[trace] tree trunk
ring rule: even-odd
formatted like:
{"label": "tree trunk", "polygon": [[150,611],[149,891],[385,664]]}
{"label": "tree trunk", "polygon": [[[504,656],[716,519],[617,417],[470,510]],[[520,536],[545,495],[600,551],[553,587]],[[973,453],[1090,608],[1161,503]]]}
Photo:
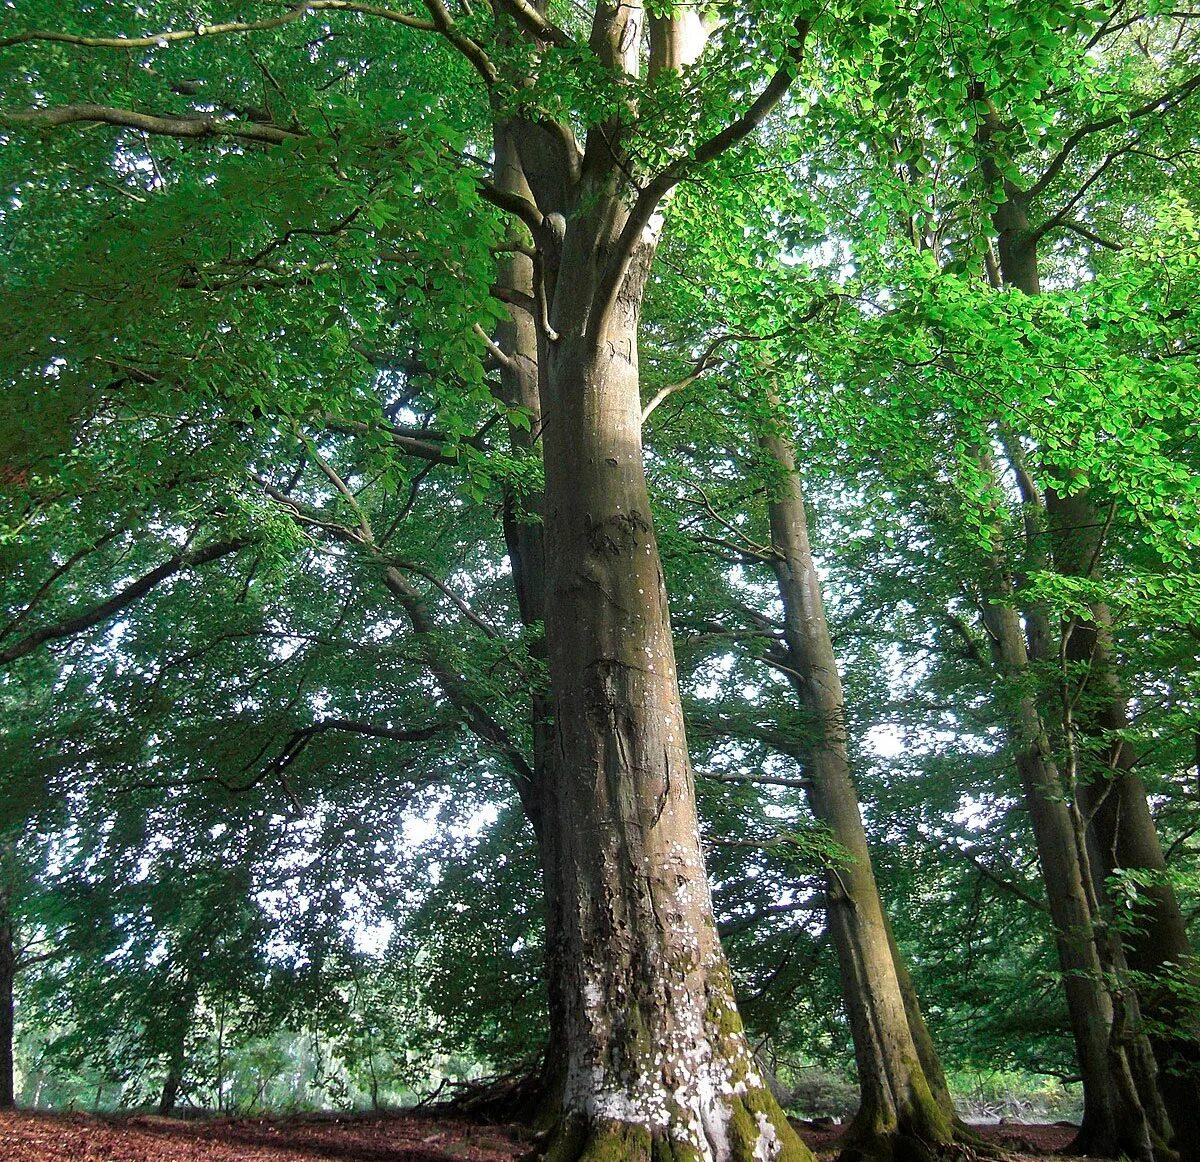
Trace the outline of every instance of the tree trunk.
{"label": "tree trunk", "polygon": [[[1165,863],[1143,784],[1134,772],[1132,748],[1118,739],[1113,745],[1104,780],[1080,780],[1074,789],[1088,826],[1095,875],[1106,877],[1118,870],[1146,871],[1159,881],[1146,890],[1139,928],[1124,940],[1129,966],[1139,974],[1139,1003],[1158,1068],[1158,1085],[1183,1162],[1200,1162],[1200,1008],[1193,998],[1196,994],[1192,953],[1178,903],[1170,886],[1161,877]],[[1127,704],[1112,663],[1109,609],[1099,604],[1092,607],[1090,619],[1076,623],[1066,644],[1066,660],[1087,667],[1093,687],[1102,691],[1099,708],[1083,728],[1094,737],[1128,729]],[[1104,532],[1108,524],[1087,492],[1064,498],[1051,489],[1044,494],[1055,567],[1066,575],[1098,576]],[[1037,237],[1030,227],[1027,196],[1008,180],[1002,182],[995,161],[985,158],[985,176],[1004,190],[1004,200],[992,217],[999,241],[1000,271],[1004,283],[1028,295],[1041,294]],[[980,139],[988,143],[1000,122],[992,109],[981,122]],[[1071,722],[1062,723],[1069,750],[1074,732]],[[1062,703],[1069,708],[1070,694]]]}
{"label": "tree trunk", "polygon": [[0,887],[0,1110],[15,1108],[14,1036],[15,1030],[14,986],[16,971],[16,962],[12,919],[7,890]]}
{"label": "tree trunk", "polygon": [[[814,737],[807,754],[811,809],[852,857],[848,866],[830,869],[828,880],[828,924],[838,955],[841,980],[855,1048],[861,1095],[860,1109],[846,1137],[845,1158],[913,1156],[914,1150],[954,1141],[953,1111],[938,1064],[933,1085],[926,1075],[910,1025],[893,942],[874,876],[856,791],[850,772],[845,733],[843,693],[808,535],[805,507],[790,443],[778,436],[767,436],[762,445],[785,474],[770,505],[772,544],[777,556],[775,568],[785,613],[785,637],[792,683],[812,721]],[[945,1107],[935,1097],[934,1086],[940,1088]],[[928,1038],[922,1019],[917,1028]]]}
{"label": "tree trunk", "polygon": [[908,1024],[921,1067],[932,1094],[939,1107],[953,1120],[959,1129],[963,1128],[958,1118],[942,1065],[923,1013],[916,988],[904,957],[895,939],[889,917],[884,909],[884,918],[895,971],[903,1000]]}
{"label": "tree trunk", "polygon": [[693,779],[676,676],[665,585],[653,528],[642,460],[636,325],[653,243],[644,239],[613,304],[597,304],[598,273],[628,214],[620,201],[597,189],[585,191],[553,254],[552,313],[544,336],[541,385],[545,469],[546,635],[555,727],[553,777],[543,792],[548,972],[561,983],[561,1042],[567,1052],[558,1118],[547,1156],[559,1162],[576,1159],[811,1160],[756,1068],[734,1002],[730,973],[718,939],[701,852]]}
{"label": "tree trunk", "polygon": [[[1130,975],[1123,948],[1102,917],[1107,890],[1100,860],[1096,857],[1092,832],[1079,808],[1078,788],[1073,780],[1070,786],[1055,772],[1070,813],[1079,845],[1096,944],[1105,976],[1122,988],[1121,1006],[1128,1018],[1125,1042],[1126,1057],[1156,1150],[1172,1136],[1168,1115],[1162,1098],[1153,1048],[1147,1038],[1136,991],[1130,984]],[[1005,455],[1016,477],[1022,502],[1027,570],[1044,571],[1053,567],[1047,542],[1046,498],[1028,470],[1023,453],[1013,439],[1004,439]],[[1057,663],[1055,639],[1060,637],[1043,602],[1024,606],[1024,634],[1027,662],[1044,670]],[[1026,690],[1035,714],[1034,689]],[[1010,604],[1011,590],[1001,603]]]}
{"label": "tree trunk", "polygon": [[1084,1118],[1073,1151],[1148,1160],[1154,1157],[1149,1127],[1136,1093],[1107,985],[1094,923],[1087,868],[1066,793],[1051,753],[1029,681],[1028,657],[1020,616],[1011,603],[1011,587],[1000,574],[983,613],[995,660],[1010,688],[1009,717],[1017,767],[1033,832],[1051,915],[1075,1051],[1083,1082]]}
{"label": "tree trunk", "polygon": [[[1067,746],[1082,738],[1076,794],[1089,828],[1090,848],[1097,878],[1107,887],[1109,878],[1128,871],[1137,876],[1137,904],[1121,934],[1128,966],[1136,974],[1139,1005],[1158,1067],[1158,1083],[1182,1159],[1200,1159],[1200,1023],[1195,960],[1182,911],[1167,877],[1167,867],[1133,746],[1121,736],[1129,727],[1128,705],[1115,668],[1109,609],[1097,602],[1086,617],[1071,622],[1064,648],[1064,704],[1076,703],[1073,720],[1066,723]],[[1056,567],[1067,576],[1097,576],[1105,521],[1087,492],[1065,497],[1050,489],[1045,496]]]}
{"label": "tree trunk", "polygon": [[159,1116],[168,1117],[173,1114],[178,1101],[182,1085],[182,1062],[174,1060],[170,1064],[164,1080],[157,1111]]}
{"label": "tree trunk", "polygon": [[187,1060],[187,1039],[191,1028],[197,997],[190,969],[176,998],[173,1011],[166,1016],[170,1037],[167,1067],[158,1105],[158,1115],[168,1117],[174,1112],[182,1090]]}
{"label": "tree trunk", "polygon": [[[517,495],[509,488],[504,495],[503,527],[519,614],[527,633],[530,657],[544,666],[546,659],[544,624],[546,598],[544,526],[545,497],[542,492]],[[508,435],[514,455],[542,457],[538,335],[534,319],[528,311],[514,306],[497,328],[496,343],[501,359],[500,376],[502,399],[510,407],[521,407],[531,420],[528,426],[509,424]],[[552,1124],[557,1118],[558,1098],[566,1079],[567,1052],[562,983],[553,973],[546,980],[550,1029],[539,1079],[517,1111],[509,1111],[539,1127]],[[535,684],[529,699],[533,785],[522,797],[522,806],[535,834],[543,873],[543,894],[547,897],[548,881],[542,799],[553,779],[553,709],[549,691]],[[515,129],[500,124],[495,131],[496,185],[505,192],[531,199],[514,140]],[[521,250],[522,231],[514,227],[509,239],[514,248],[498,265],[497,284],[531,301],[536,293],[532,258]]]}

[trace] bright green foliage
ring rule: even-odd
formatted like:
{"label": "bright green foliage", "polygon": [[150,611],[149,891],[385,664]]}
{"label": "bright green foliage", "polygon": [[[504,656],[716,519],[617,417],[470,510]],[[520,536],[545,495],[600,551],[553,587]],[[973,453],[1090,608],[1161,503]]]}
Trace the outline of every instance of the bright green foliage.
{"label": "bright green foliage", "polygon": [[[501,403],[488,336],[508,309],[489,293],[510,223],[490,201],[489,101],[473,66],[442,35],[356,6],[27,2],[0,9],[2,325],[0,333],[0,652],[31,641],[0,668],[0,830],[14,839],[12,910],[31,959],[19,978],[28,1101],[40,1069],[113,1084],[126,1104],[153,1100],[177,1054],[187,1100],[216,1107],[304,1099],[395,1101],[431,1076],[531,1063],[544,1035],[537,858],[514,796],[532,761],[528,694],[544,684],[535,628],[520,624],[498,515],[540,490],[540,465],[504,441],[532,418]],[[718,5],[726,30],[698,66],[637,83],[614,79],[589,47],[547,43],[528,87],[496,86],[491,106],[566,111],[581,129],[615,116],[631,123],[629,167],[644,179],[732,120],[796,40],[795,17],[814,16],[792,92],[760,132],[678,187],[652,278],[641,337],[646,436],[718,909],[747,1021],[788,1069],[846,1065],[848,1042],[818,896],[824,867],[844,859],[802,808],[804,720],[781,674],[764,502],[780,482],[757,441],[779,430],[797,443],[850,703],[850,736],[879,877],[942,1052],[962,1072],[1005,1067],[1060,1077],[1072,1071],[1045,915],[1004,734],[1005,701],[977,623],[989,553],[1008,551],[1025,601],[1067,621],[1099,598],[1110,604],[1149,782],[1185,901],[1197,891],[1192,832],[1200,538],[1196,325],[1200,290],[1192,26],[1156,4],[1126,26],[1118,7],[1021,1],[908,5]],[[1083,581],[1021,556],[1025,511],[1013,475],[984,472],[980,453],[1018,458],[1041,487],[1091,491],[1106,520],[1103,574]],[[993,213],[1025,196],[1047,271],[1037,298],[992,286]],[[200,136],[106,122],[45,127],[19,114],[83,103],[209,122]],[[535,51],[480,4],[452,13],[506,77]],[[181,36],[126,49],[18,38],[35,29],[102,38],[177,30]],[[315,1078],[302,1096],[252,1082],[297,1068]],[[267,24],[235,35],[198,31],[231,19]],[[550,16],[579,34],[577,7],[554,4]]]}

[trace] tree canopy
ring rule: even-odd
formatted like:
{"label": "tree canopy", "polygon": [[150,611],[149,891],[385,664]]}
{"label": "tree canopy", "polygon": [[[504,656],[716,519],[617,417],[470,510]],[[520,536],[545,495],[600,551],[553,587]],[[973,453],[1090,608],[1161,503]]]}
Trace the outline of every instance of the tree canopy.
{"label": "tree canopy", "polygon": [[517,0],[77,3],[18,0],[0,7],[0,287],[0,706],[0,1103],[253,1107],[400,1102],[482,1073],[516,1075],[548,1158],[808,1158],[776,1103],[825,1113],[813,1074],[859,1088],[847,1159],[970,1147],[956,1106],[984,1076],[1061,1089],[1083,1116],[1080,1145],[1145,1161],[1199,1157],[1200,993],[1192,961],[1200,745],[1198,15],[1155,2],[590,3]]}

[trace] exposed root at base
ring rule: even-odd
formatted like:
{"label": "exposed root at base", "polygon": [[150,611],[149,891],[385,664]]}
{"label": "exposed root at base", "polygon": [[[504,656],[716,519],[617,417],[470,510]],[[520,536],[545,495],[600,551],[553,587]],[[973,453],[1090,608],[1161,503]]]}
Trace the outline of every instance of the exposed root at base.
{"label": "exposed root at base", "polygon": [[956,1117],[953,1124],[954,1143],[959,1146],[967,1148],[966,1158],[1005,1159],[1009,1153],[999,1146],[986,1140],[979,1135],[967,1124]]}
{"label": "exposed root at base", "polygon": [[[672,1135],[669,1128],[653,1130],[638,1124],[605,1120],[593,1122],[578,1116],[563,1118],[526,1159],[539,1162],[703,1162],[704,1156],[693,1141]],[[730,1162],[760,1162],[765,1158],[778,1162],[815,1162],[814,1156],[784,1120],[779,1130],[767,1112],[771,1125],[765,1133],[752,1094],[730,1099],[726,1142],[711,1143],[713,1155],[727,1157]],[[764,1153],[764,1135],[771,1144]]]}
{"label": "exposed root at base", "polygon": [[852,1125],[844,1140],[837,1162],[975,1162],[983,1158],[1001,1159],[1007,1156],[1003,1149],[982,1139],[964,1124],[958,1123],[945,1135],[923,1135],[910,1128],[898,1128],[858,1130]]}

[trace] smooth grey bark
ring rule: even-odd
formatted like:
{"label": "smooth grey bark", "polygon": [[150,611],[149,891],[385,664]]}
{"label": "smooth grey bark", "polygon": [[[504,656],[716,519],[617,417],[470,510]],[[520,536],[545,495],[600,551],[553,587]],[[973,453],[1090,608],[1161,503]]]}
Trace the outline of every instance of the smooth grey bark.
{"label": "smooth grey bark", "polygon": [[[808,534],[806,508],[790,442],[779,435],[767,435],[761,443],[782,474],[769,505],[774,566],[783,605],[789,680],[812,721],[813,739],[806,746],[809,799],[814,815],[828,826],[835,840],[851,855],[850,864],[830,870],[827,885],[829,929],[838,955],[840,976],[855,1049],[861,1095],[860,1109],[847,1135],[843,1158],[890,1157],[914,1150],[913,1142],[935,1146],[952,1143],[955,1135],[953,1107],[908,978],[897,969],[898,955],[876,883],[846,743],[844,696]],[[922,1051],[930,1061],[931,1080],[922,1064]]]}
{"label": "smooth grey bark", "polygon": [[[700,165],[752,130],[786,89],[791,73],[782,69],[740,119],[681,161],[634,185],[618,118],[591,127],[581,150],[570,125],[538,120],[505,123],[529,194],[493,189],[491,198],[521,217],[533,242],[533,295],[521,302],[534,321],[544,467],[544,618],[554,746],[538,796],[547,914],[547,966],[558,1041],[565,1058],[546,1155],[558,1162],[584,1158],[768,1160],[806,1162],[811,1158],[757,1072],[733,1000],[729,971],[717,937],[700,845],[694,788],[675,669],[666,594],[642,463],[637,333],[643,291],[661,227],[661,204],[690,165]],[[650,25],[650,71],[681,67],[703,47],[704,31],[696,12],[681,10],[646,20],[639,5],[601,3],[597,6],[588,47],[601,67],[635,77],[643,66],[643,26]]]}
{"label": "smooth grey bark", "polygon": [[595,178],[584,172],[561,221],[550,214],[539,241],[547,317],[539,328],[539,378],[545,472],[545,628],[554,722],[553,774],[542,794],[549,975],[562,983],[560,1036],[566,1055],[559,1119],[549,1146],[550,1157],[692,1157],[810,1159],[758,1072],[736,1011],[729,971],[717,934],[701,851],[694,787],[676,673],[666,591],[643,469],[637,335],[642,293],[657,239],[654,226],[639,231],[615,286],[608,286],[613,257],[628,242],[630,207],[622,192],[623,176],[608,169]]}
{"label": "smooth grey bark", "polygon": [[[509,489],[504,496],[503,527],[519,614],[527,633],[530,656],[537,664],[546,665],[544,626],[546,595],[544,520],[544,492],[517,496]],[[509,440],[514,454],[542,457],[540,437],[542,427],[537,326],[528,310],[512,306],[496,332],[502,400],[510,407],[520,407],[530,420],[528,427],[509,423]],[[553,780],[554,739],[553,710],[549,690],[538,684],[529,693],[529,709],[532,744],[530,792],[521,799],[536,838],[543,879],[544,914],[548,933],[559,912],[550,898],[543,803]],[[546,973],[549,1031],[539,1076],[517,1112],[538,1127],[554,1126],[567,1075],[568,1037],[561,975],[548,964]],[[499,262],[497,284],[526,301],[533,301],[536,290],[532,255],[527,253],[522,231],[514,228],[509,237],[510,249]],[[532,200],[513,139],[514,129],[500,124],[495,131],[496,185],[507,193]],[[548,947],[558,939],[548,935]]]}
{"label": "smooth grey bark", "polygon": [[[546,640],[532,639],[530,648],[549,665],[552,684],[569,698],[532,693],[534,822],[544,874],[550,1032],[535,1117],[550,1129],[551,1157],[610,1148],[621,1155],[805,1157],[745,1045],[704,882],[691,774],[677,688],[665,593],[642,468],[636,327],[641,291],[654,243],[644,240],[602,344],[585,334],[595,277],[576,294],[564,294],[562,254],[550,254],[557,272],[553,341],[527,310],[513,309],[496,334],[503,395],[536,417],[531,431],[511,429],[514,449],[537,451],[543,415],[576,415],[577,423],[552,425],[542,444],[548,495],[507,499],[505,532],[521,618],[528,628],[546,621]],[[515,248],[502,263],[497,280],[519,302],[534,302],[541,292],[532,258]],[[497,182],[508,193],[532,199],[513,139],[521,130],[517,125],[497,132]],[[601,218],[564,243],[564,248],[600,225]],[[595,258],[585,250],[584,266],[597,276]]]}

